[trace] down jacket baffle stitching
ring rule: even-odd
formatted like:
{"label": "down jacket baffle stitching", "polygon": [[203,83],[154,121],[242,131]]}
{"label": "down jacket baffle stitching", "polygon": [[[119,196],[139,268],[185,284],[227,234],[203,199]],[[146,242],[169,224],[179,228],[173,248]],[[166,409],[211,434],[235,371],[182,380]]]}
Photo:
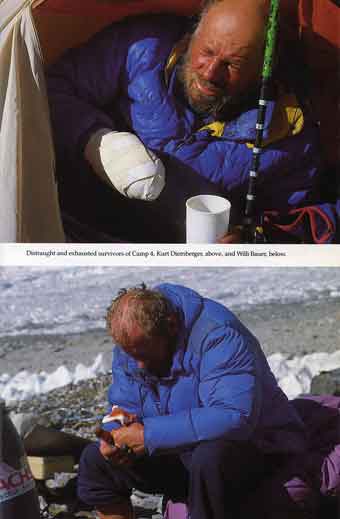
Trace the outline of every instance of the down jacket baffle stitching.
{"label": "down jacket baffle stitching", "polygon": [[[178,92],[178,66],[171,72],[169,82],[165,82],[165,69],[174,44],[181,38],[187,26],[187,20],[169,15],[132,18],[108,27],[78,49],[71,49],[65,56],[49,69],[47,80],[52,122],[57,156],[69,162],[75,170],[85,170],[82,152],[90,136],[100,128],[105,128],[132,131],[151,149],[165,161],[167,174],[177,176],[179,185],[181,177],[193,171],[213,183],[219,191],[228,197],[237,211],[241,211],[248,183],[252,152],[246,143],[253,141],[257,112],[257,104],[226,125],[223,135],[216,137],[207,129],[200,129],[213,121],[208,118],[203,120],[198,117]],[[296,135],[280,139],[266,146],[261,156],[261,162],[257,202],[259,210],[286,212],[297,207],[319,203],[320,155],[317,126],[305,116],[303,128]],[[268,138],[276,102],[272,99],[268,105],[264,128],[264,139]]]}
{"label": "down jacket baffle stitching", "polygon": [[[156,288],[169,300],[179,316],[181,324],[178,341],[169,376],[159,379],[138,368],[135,360],[130,357],[119,347],[113,348],[112,381],[109,391],[109,401],[111,405],[116,404],[131,412],[136,413],[145,426],[145,445],[150,454],[189,448],[198,442],[223,437],[229,440],[253,440],[264,452],[298,452],[303,450],[305,445],[305,434],[302,422],[284,394],[278,386],[257,340],[227,308],[209,299],[201,297],[197,292],[179,285],[163,284]],[[113,429],[112,422],[102,425],[108,430]]]}

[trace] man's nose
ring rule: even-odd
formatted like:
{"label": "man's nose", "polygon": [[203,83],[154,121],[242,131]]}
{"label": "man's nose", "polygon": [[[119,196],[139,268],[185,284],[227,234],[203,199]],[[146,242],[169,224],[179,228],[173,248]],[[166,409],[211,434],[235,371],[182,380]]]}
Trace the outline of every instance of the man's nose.
{"label": "man's nose", "polygon": [[144,361],[137,361],[137,365],[139,369],[145,369],[145,365],[146,366]]}
{"label": "man's nose", "polygon": [[219,86],[223,86],[226,79],[227,73],[227,67],[217,58],[211,58],[205,65],[205,66],[201,72],[201,75],[203,79]]}

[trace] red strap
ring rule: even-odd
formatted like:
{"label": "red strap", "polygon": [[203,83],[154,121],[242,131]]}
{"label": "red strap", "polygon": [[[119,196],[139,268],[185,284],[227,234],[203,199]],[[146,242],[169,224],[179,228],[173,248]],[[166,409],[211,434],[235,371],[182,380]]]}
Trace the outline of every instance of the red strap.
{"label": "red strap", "polygon": [[[321,244],[327,242],[331,235],[335,233],[334,225],[332,221],[324,211],[317,206],[308,206],[306,207],[292,210],[289,212],[289,216],[297,216],[293,222],[289,224],[281,224],[270,221],[270,216],[279,216],[278,212],[269,211],[265,213],[265,221],[272,224],[275,227],[285,232],[290,233],[296,229],[299,224],[303,225],[303,220],[306,216],[309,220],[313,242],[317,244]],[[318,216],[325,222],[327,229],[319,239],[317,231],[317,218]]]}

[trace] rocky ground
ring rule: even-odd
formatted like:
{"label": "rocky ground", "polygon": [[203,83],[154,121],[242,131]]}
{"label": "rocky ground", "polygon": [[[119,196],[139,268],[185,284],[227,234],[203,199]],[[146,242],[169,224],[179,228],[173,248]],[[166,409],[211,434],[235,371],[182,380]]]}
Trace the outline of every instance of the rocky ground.
{"label": "rocky ground", "polygon": [[[315,301],[311,304],[270,305],[258,306],[250,311],[235,311],[237,315],[259,339],[266,354],[281,352],[290,356],[301,355],[313,352],[331,352],[340,349],[340,299]],[[3,373],[14,374],[23,369],[35,372],[42,370],[51,371],[63,364],[69,369],[73,369],[80,362],[89,365],[99,352],[103,352],[109,370],[112,347],[111,341],[103,329],[87,333],[61,336],[38,336],[4,337],[0,338],[0,360]],[[94,439],[94,429],[101,416],[106,412],[107,404],[106,396],[111,377],[109,373],[93,379],[61,388],[28,400],[11,403],[10,408],[13,413],[33,413],[43,423],[57,429],[76,434],[84,438]],[[160,496],[150,496],[134,493],[134,502],[138,518],[160,519]]]}
{"label": "rocky ground", "polygon": [[[9,406],[12,416],[21,413],[32,414],[38,418],[40,423],[90,440],[95,440],[94,430],[107,408],[106,393],[111,380],[111,375],[107,374],[78,384],[63,387],[29,400],[13,403]],[[162,497],[158,495],[150,495],[137,491],[133,492],[132,499],[137,519],[162,519]],[[45,519],[92,519],[96,517],[95,512],[82,510],[71,514],[67,513],[68,508],[59,504],[51,506],[46,514],[41,517]],[[327,392],[339,391],[340,385],[340,369],[323,375],[327,384]],[[71,476],[67,474],[56,474],[54,479],[48,482],[49,486],[56,487],[63,487],[71,477],[76,476],[76,472]],[[325,393],[324,388],[320,386],[322,375],[313,379],[318,382],[320,393]]]}
{"label": "rocky ground", "polygon": [[[69,385],[32,399],[14,403],[8,407],[11,413],[31,413],[38,417],[41,424],[50,426],[56,429],[90,439],[95,440],[94,430],[101,417],[105,414],[107,407],[107,400],[106,393],[112,377],[108,374],[96,379],[85,381],[75,385]],[[161,496],[152,496],[135,491],[132,498],[137,519],[161,519]],[[53,486],[63,485],[69,478],[65,475],[59,474],[49,484]],[[62,507],[58,506],[52,506],[51,511],[53,516],[61,513]],[[87,512],[86,517],[94,517],[95,513]],[[80,517],[86,516],[82,513]]]}
{"label": "rocky ground", "polygon": [[81,382],[76,385],[70,385],[54,390],[31,399],[18,402],[14,402],[9,406],[10,410],[16,413],[32,413],[39,417],[40,421],[45,424],[64,431],[74,433],[87,438],[94,439],[94,430],[96,424],[105,413],[107,408],[107,390],[111,380],[111,375],[107,374],[90,380]]}

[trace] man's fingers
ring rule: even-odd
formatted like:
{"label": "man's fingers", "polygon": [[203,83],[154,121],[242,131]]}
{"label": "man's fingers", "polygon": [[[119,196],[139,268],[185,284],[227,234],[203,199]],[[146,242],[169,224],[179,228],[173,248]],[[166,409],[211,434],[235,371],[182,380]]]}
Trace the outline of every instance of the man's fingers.
{"label": "man's fingers", "polygon": [[100,449],[103,450],[115,452],[113,451],[117,450],[117,447],[113,445],[106,442],[105,440],[101,439],[100,442]]}
{"label": "man's fingers", "polygon": [[131,465],[133,462],[133,457],[124,450],[119,448],[118,446],[113,446],[109,444],[103,440],[101,440],[99,449],[104,458],[108,460],[116,465]]}
{"label": "man's fingers", "polygon": [[117,429],[115,430],[111,433],[114,439],[115,444],[119,449],[122,445],[126,444],[126,435],[128,430],[128,426],[124,425]]}
{"label": "man's fingers", "polygon": [[136,456],[140,456],[145,454],[145,447],[143,446],[138,446],[133,448],[133,451]]}
{"label": "man's fingers", "polygon": [[109,458],[110,457],[118,450],[117,447],[113,446],[109,444],[103,440],[100,440],[100,444],[99,449],[101,453],[105,458]]}
{"label": "man's fingers", "polygon": [[144,428],[142,424],[134,423],[127,426],[124,426],[112,432],[114,439],[115,445],[119,448],[125,451],[126,454],[133,457],[133,454],[139,455],[144,453],[145,449],[144,442]]}

